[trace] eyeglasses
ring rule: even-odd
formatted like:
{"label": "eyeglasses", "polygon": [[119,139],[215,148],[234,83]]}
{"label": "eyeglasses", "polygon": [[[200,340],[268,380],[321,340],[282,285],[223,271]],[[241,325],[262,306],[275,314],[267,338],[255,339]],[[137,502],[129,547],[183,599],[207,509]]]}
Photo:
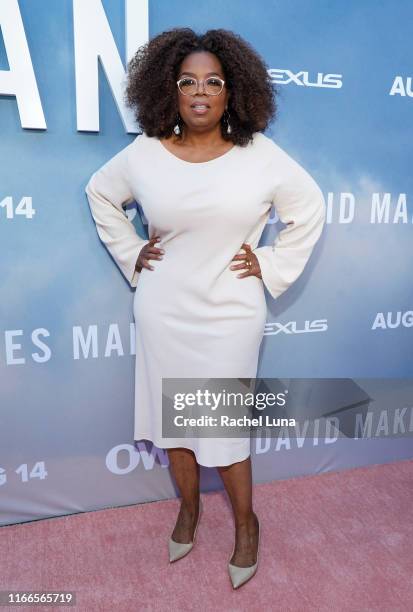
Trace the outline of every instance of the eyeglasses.
{"label": "eyeglasses", "polygon": [[199,81],[195,78],[191,77],[184,77],[177,81],[177,85],[180,92],[184,95],[194,95],[197,93],[199,84],[202,83],[204,84],[204,92],[208,95],[218,95],[221,93],[225,83],[225,81],[217,77],[210,77],[204,80]]}

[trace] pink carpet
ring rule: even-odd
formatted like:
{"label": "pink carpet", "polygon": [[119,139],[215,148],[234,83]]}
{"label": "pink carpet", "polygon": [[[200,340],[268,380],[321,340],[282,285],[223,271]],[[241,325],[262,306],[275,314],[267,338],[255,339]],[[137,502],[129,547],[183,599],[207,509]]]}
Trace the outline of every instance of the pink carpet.
{"label": "pink carpet", "polygon": [[[259,569],[255,577],[236,592],[232,590],[226,568],[233,544],[232,520],[227,500],[222,492],[203,494],[204,511],[193,551],[183,559],[169,566],[167,556],[167,542],[178,511],[178,499],[78,514],[0,528],[0,590],[72,590],[76,592],[77,606],[65,610],[106,611],[198,611],[241,611],[245,610],[390,612],[413,610],[413,460],[255,485],[255,505],[262,527]],[[31,610],[51,610],[45,607],[32,607]]]}

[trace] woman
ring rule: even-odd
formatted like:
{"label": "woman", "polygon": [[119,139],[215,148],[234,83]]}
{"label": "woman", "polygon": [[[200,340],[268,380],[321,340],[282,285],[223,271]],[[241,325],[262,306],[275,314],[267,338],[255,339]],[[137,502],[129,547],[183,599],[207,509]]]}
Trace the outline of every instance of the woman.
{"label": "woman", "polygon": [[[180,510],[169,543],[170,562],[181,558],[192,549],[201,509],[198,466],[217,467],[231,502],[235,526],[235,544],[228,568],[234,589],[255,575],[258,560],[259,522],[252,505],[252,483],[249,438],[162,438],[162,378],[254,378],[267,314],[264,285],[274,299],[284,292],[302,272],[321,233],[325,217],[325,200],[315,180],[290,156],[263,133],[276,111],[273,88],[264,62],[251,46],[236,34],[220,29],[198,35],[188,28],[177,28],[161,33],[139,49],[129,64],[126,98],[143,132],[92,176],[86,190],[97,231],[131,286],[136,288],[133,307],[136,325],[135,440],[145,439],[168,451],[171,470],[181,496]],[[134,199],[140,203],[148,221],[149,239],[140,238],[121,207]],[[273,246],[257,246],[273,205],[285,226]]]}

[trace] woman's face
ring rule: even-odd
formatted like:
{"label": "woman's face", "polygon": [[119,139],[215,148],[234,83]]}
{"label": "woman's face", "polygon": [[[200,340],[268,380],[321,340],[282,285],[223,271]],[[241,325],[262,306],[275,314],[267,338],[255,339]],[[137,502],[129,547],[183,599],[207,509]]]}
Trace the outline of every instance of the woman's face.
{"label": "woman's face", "polygon": [[[191,130],[198,132],[205,132],[214,128],[219,122],[223,114],[229,98],[229,94],[225,84],[220,94],[216,95],[209,95],[204,92],[204,84],[199,82],[212,76],[218,77],[225,81],[225,78],[221,64],[217,56],[212,53],[205,51],[194,52],[186,56],[181,65],[178,77],[180,79],[186,76],[194,77],[198,80],[198,88],[193,95],[184,95],[178,90],[178,100],[179,112],[186,126]],[[206,109],[194,109],[194,103],[206,105]]]}

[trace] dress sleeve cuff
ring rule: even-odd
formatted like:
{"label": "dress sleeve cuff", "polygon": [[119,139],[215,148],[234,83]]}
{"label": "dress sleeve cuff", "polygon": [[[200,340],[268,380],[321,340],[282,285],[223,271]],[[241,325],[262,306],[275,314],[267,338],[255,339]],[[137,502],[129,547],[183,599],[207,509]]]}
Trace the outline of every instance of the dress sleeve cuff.
{"label": "dress sleeve cuff", "polygon": [[124,274],[130,284],[132,288],[137,287],[138,281],[140,274],[136,268],[136,263],[139,253],[143,246],[144,246],[150,242],[148,239],[142,239],[138,247],[137,254],[135,253],[134,257],[136,258],[134,262],[132,257],[130,265],[130,269],[125,269]]}

